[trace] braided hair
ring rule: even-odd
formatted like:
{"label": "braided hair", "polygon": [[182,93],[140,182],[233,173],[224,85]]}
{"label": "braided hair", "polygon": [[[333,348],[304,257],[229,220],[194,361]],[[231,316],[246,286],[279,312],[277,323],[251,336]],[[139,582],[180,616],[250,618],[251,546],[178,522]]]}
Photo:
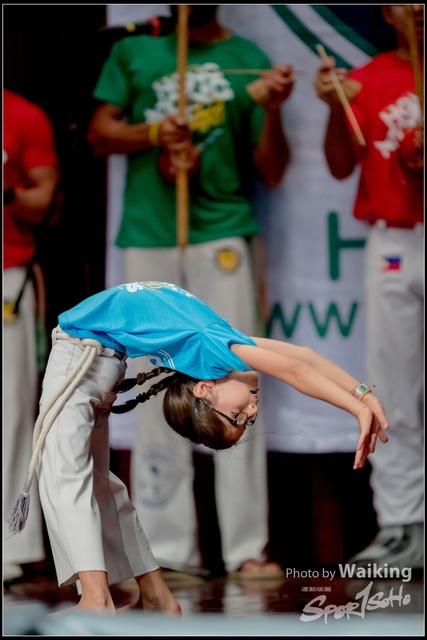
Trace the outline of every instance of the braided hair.
{"label": "braided hair", "polygon": [[149,388],[147,392],[140,394],[133,399],[119,405],[111,407],[111,412],[117,414],[122,414],[130,411],[136,407],[139,403],[142,403],[150,399],[150,398],[166,388],[175,374],[172,370],[164,367],[158,367],[148,372],[138,373],[135,378],[128,378],[115,385],[113,391],[117,393],[123,393],[129,391],[137,385],[143,385],[146,381],[165,373],[172,373],[172,375],[163,379]]}
{"label": "braided hair", "polygon": [[163,367],[158,367],[148,372],[139,373],[135,378],[125,379],[114,387],[115,392],[122,393],[131,389],[136,385],[143,385],[146,381],[165,373],[171,374],[153,385],[144,393],[139,394],[136,398],[119,405],[111,407],[111,412],[117,414],[123,414],[135,408],[139,403],[143,403],[160,392],[166,390],[163,402],[163,413],[167,423],[175,432],[196,444],[202,444],[216,450],[229,448],[233,443],[224,439],[224,424],[217,414],[197,398],[194,394],[194,387],[199,380],[185,374]]}

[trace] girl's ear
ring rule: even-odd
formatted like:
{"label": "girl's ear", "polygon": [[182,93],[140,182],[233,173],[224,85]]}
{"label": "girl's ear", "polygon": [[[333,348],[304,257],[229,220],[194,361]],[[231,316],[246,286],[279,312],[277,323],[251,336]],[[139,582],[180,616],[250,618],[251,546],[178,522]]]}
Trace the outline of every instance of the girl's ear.
{"label": "girl's ear", "polygon": [[198,398],[206,398],[210,396],[215,385],[215,382],[212,380],[201,380],[196,383],[193,389],[194,395]]}

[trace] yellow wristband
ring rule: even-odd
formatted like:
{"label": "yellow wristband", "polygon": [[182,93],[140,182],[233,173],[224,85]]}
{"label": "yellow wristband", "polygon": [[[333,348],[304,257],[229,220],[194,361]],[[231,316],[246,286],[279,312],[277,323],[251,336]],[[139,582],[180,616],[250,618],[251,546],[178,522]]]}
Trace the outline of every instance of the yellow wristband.
{"label": "yellow wristband", "polygon": [[161,123],[161,121],[150,123],[148,131],[148,136],[149,140],[153,146],[158,146],[160,145],[159,134],[159,130]]}
{"label": "yellow wristband", "polygon": [[360,395],[359,400],[360,401],[362,401],[365,396],[369,393],[372,393],[372,389],[369,389],[365,391]]}

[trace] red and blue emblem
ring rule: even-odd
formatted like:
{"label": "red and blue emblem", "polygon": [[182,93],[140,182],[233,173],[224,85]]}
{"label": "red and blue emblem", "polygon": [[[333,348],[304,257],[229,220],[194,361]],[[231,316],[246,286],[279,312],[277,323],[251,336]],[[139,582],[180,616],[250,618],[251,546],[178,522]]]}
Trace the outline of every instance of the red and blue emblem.
{"label": "red and blue emblem", "polygon": [[401,256],[383,256],[381,262],[381,271],[385,272],[392,271],[397,271],[401,270]]}

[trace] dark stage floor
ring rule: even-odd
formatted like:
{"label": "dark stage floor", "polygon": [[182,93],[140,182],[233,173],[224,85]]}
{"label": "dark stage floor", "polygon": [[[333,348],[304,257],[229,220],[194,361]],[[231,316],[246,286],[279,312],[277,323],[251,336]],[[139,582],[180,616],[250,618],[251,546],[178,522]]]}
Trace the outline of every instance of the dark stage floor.
{"label": "dark stage floor", "polygon": [[[178,620],[133,609],[120,613],[116,617],[67,611],[79,600],[74,587],[58,589],[53,571],[48,569],[26,582],[12,584],[4,590],[4,635],[339,635],[424,635],[424,582],[422,577],[412,577],[408,582],[401,579],[350,579],[335,576],[332,580],[322,576],[323,568],[318,576],[289,576],[282,579],[242,580],[223,577],[204,579],[170,571],[164,571],[165,580],[181,606],[184,615]],[[138,592],[132,580],[111,588],[117,608],[124,607],[137,600]],[[61,616],[49,615],[61,609]],[[324,571],[337,570],[330,566]]]}

